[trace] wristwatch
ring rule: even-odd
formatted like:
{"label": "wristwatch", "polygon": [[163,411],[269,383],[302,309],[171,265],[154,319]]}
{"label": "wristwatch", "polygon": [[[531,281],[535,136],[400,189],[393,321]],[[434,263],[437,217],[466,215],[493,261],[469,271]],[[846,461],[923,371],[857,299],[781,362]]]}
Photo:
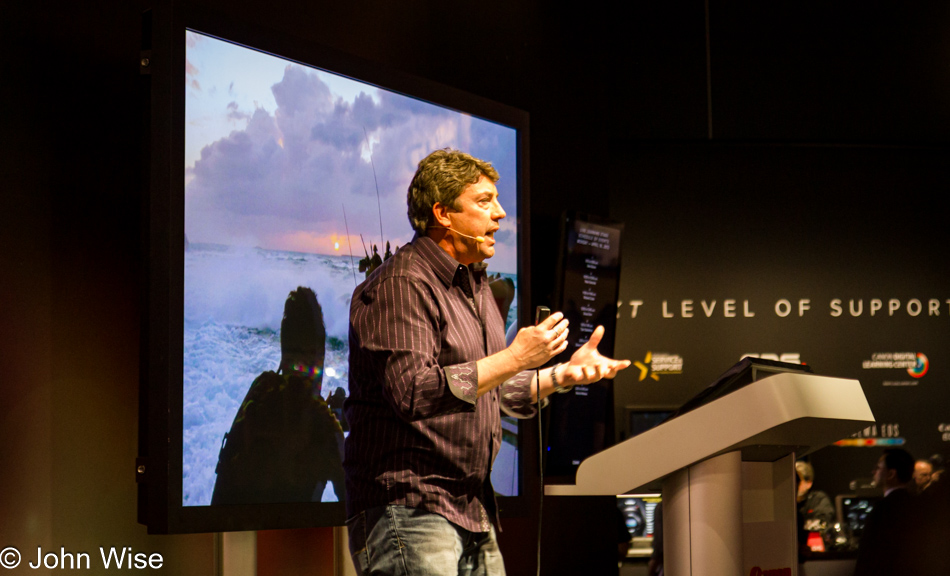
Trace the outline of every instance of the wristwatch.
{"label": "wristwatch", "polygon": [[562,363],[558,363],[552,367],[551,376],[555,392],[560,393],[567,393],[572,389],[569,387],[564,387],[559,384],[557,377],[557,372],[559,368],[564,364]]}

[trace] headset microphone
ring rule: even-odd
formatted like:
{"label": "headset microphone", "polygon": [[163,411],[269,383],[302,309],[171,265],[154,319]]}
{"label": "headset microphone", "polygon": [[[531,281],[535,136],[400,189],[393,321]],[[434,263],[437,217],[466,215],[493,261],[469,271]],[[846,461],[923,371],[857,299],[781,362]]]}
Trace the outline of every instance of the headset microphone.
{"label": "headset microphone", "polygon": [[439,228],[443,229],[450,230],[461,236],[466,237],[472,239],[477,243],[484,243],[486,239],[482,236],[473,236],[462,233],[449,227],[436,226],[432,226],[429,228]]}

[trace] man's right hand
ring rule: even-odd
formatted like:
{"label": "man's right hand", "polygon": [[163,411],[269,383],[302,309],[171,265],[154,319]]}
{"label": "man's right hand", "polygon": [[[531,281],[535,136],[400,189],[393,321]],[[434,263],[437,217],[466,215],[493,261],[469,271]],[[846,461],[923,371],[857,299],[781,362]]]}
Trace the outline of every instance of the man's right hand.
{"label": "man's right hand", "polygon": [[522,370],[534,368],[542,365],[562,352],[567,348],[568,321],[561,312],[556,312],[537,325],[520,329],[508,349]]}

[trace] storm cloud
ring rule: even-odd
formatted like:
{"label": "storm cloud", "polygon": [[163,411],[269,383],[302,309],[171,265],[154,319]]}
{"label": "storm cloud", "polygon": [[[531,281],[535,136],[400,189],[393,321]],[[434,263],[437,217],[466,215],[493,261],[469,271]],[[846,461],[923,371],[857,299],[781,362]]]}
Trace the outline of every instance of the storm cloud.
{"label": "storm cloud", "polygon": [[[270,88],[278,107],[271,112],[264,109],[242,110],[233,101],[220,113],[231,120],[247,118],[245,127],[204,146],[193,167],[187,168],[186,201],[186,228],[189,238],[206,242],[279,248],[282,238],[345,236],[343,212],[351,238],[362,234],[368,243],[381,243],[380,234],[397,246],[407,242],[413,235],[406,216],[406,190],[419,160],[434,149],[448,147],[463,149],[492,162],[503,176],[498,186],[510,215],[514,211],[515,155],[514,130],[369,86],[350,100],[337,96],[317,71],[293,64],[286,66],[282,79]],[[497,236],[500,243],[507,238],[511,244],[503,249],[515,252],[511,233]],[[502,229],[513,230],[512,222]]]}

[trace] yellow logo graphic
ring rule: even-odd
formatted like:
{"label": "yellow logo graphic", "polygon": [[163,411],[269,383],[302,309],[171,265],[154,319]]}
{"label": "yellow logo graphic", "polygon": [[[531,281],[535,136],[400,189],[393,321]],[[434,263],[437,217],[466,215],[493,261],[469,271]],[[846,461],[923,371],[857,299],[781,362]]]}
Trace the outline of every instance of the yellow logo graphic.
{"label": "yellow logo graphic", "polygon": [[633,363],[640,370],[639,381],[644,381],[648,376],[654,380],[659,382],[661,374],[681,374],[683,369],[684,358],[677,354],[666,353],[660,352],[655,354],[648,350],[645,357],[641,363],[641,360]]}
{"label": "yellow logo graphic", "polygon": [[652,362],[652,352],[648,350],[643,362],[637,361],[633,364],[640,370],[639,381],[645,380],[648,375],[657,382],[660,379],[658,375],[651,372],[650,365]]}

